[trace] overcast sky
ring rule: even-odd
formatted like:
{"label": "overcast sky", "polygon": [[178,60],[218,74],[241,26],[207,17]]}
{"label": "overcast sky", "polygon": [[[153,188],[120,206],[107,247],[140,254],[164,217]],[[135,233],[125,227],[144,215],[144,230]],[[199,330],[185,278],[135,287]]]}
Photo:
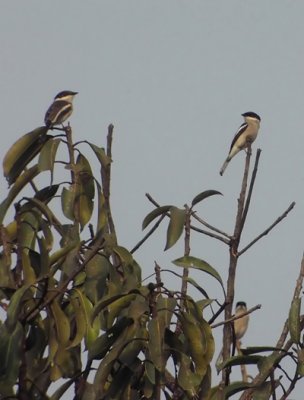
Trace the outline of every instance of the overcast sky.
{"label": "overcast sky", "polygon": [[[262,149],[259,172],[241,248],[269,225],[295,200],[297,204],[291,214],[269,235],[260,241],[240,259],[237,279],[236,300],[244,300],[251,306],[261,303],[263,308],[251,316],[251,324],[243,342],[246,346],[275,344],[287,315],[303,251],[304,183],[303,155],[304,141],[303,122],[304,1],[257,1],[151,0],[39,1],[28,0],[23,2],[2,2],[0,21],[1,59],[0,99],[2,142],[0,152],[1,160],[13,142],[23,134],[42,124],[45,111],[56,94],[63,89],[79,91],[71,121],[75,140],[87,139],[98,145],[104,145],[108,123],[114,123],[112,203],[120,244],[131,249],[142,236],[141,225],[143,218],[152,208],[144,196],[147,191],[161,204],[172,204],[181,207],[204,189],[220,190],[225,195],[211,198],[198,206],[197,211],[207,221],[228,232],[232,232],[243,169],[245,152],[238,154],[220,178],[219,171],[236,130],[242,122],[241,113],[253,110],[262,117],[260,133],[253,147]],[[162,267],[177,269],[169,262],[183,254],[183,243],[164,253],[166,224],[135,255],[146,277],[153,271],[155,259]],[[191,246],[193,255],[204,259],[213,265],[226,280],[229,257],[227,246],[195,233]],[[203,274],[195,273],[195,278],[205,287],[212,298],[221,297],[219,287]],[[180,283],[164,274],[168,286],[177,290]],[[1,177],[2,199],[6,196],[6,181]],[[291,397],[300,400],[300,394]]]}

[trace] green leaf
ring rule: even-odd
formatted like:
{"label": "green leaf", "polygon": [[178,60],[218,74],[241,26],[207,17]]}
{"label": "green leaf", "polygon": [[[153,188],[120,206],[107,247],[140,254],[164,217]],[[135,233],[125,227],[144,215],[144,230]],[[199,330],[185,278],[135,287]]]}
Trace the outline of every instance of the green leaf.
{"label": "green leaf", "polygon": [[36,277],[33,267],[32,269],[31,261],[30,259],[28,250],[22,250],[21,256],[23,273],[24,275],[24,281],[26,285],[30,285],[35,283],[36,279]]}
{"label": "green leaf", "polygon": [[18,320],[20,316],[20,311],[23,305],[23,298],[30,287],[30,285],[23,285],[23,286],[16,290],[12,297],[11,298],[7,311],[7,316],[6,325],[7,327],[9,332],[12,331],[15,327]]}
{"label": "green leaf", "polygon": [[72,187],[69,188],[71,189],[66,189],[64,186],[62,191],[61,198],[61,204],[63,213],[65,217],[73,221],[74,221],[74,203],[75,193]]}
{"label": "green leaf", "polygon": [[166,245],[164,250],[168,250],[170,248],[177,242],[181,235],[182,235],[186,218],[186,209],[180,209],[176,207],[171,207],[170,210],[170,220],[169,225],[167,231],[167,240]]}
{"label": "green leaf", "polygon": [[99,319],[95,319],[94,323],[92,324],[91,325],[92,315],[93,305],[87,296],[83,296],[83,304],[85,309],[87,325],[87,333],[85,339],[85,345],[87,349],[94,343],[100,332],[100,324]]}
{"label": "green leaf", "polygon": [[148,326],[149,336],[148,347],[150,355],[151,360],[157,370],[164,373],[165,364],[164,343],[164,331],[165,327],[164,322],[161,318],[157,317],[152,319],[148,322]]}
{"label": "green leaf", "polygon": [[297,373],[301,376],[303,377],[304,375],[304,350],[303,348],[299,348],[297,353],[298,357]]}
{"label": "green leaf", "polygon": [[270,355],[266,357],[261,357],[258,363],[258,368],[260,372],[260,375],[261,379],[265,380],[282,359],[283,358],[288,354],[286,353],[279,352],[275,352]]}
{"label": "green leaf", "polygon": [[208,299],[209,299],[209,297],[206,291],[199,285],[197,283],[194,279],[190,277],[186,277],[185,280],[194,286],[202,295]]}
{"label": "green leaf", "polygon": [[39,170],[42,171],[50,170],[53,177],[53,174],[55,159],[59,143],[61,142],[61,140],[56,138],[54,140],[54,138],[45,143],[42,148],[40,153],[38,162]]}
{"label": "green leaf", "polygon": [[54,198],[59,187],[59,185],[55,184],[57,185],[51,185],[44,188],[40,190],[35,194],[34,199],[36,199],[43,203],[47,203],[52,199]]}
{"label": "green leaf", "polygon": [[195,364],[195,370],[198,375],[202,377],[204,376],[207,370],[208,363],[205,359],[205,355],[207,351],[207,345],[206,338],[202,335],[202,331],[199,325],[197,320],[192,315],[185,312],[182,312],[179,317],[179,319],[182,325],[183,332],[188,342],[189,353],[191,356]]}
{"label": "green leaf", "polygon": [[80,245],[78,238],[76,238],[76,240],[67,244],[66,243],[64,247],[62,247],[51,255],[49,263],[50,267],[60,260],[66,257],[72,250]]}
{"label": "green leaf", "polygon": [[211,367],[209,365],[207,368],[207,371],[200,384],[198,391],[200,394],[200,400],[210,400],[211,379],[212,377]]}
{"label": "green leaf", "polygon": [[97,222],[96,231],[97,233],[101,231],[106,225],[108,220],[108,216],[107,211],[105,205],[105,200],[104,195],[98,182],[96,182],[97,190],[98,207],[97,214]]}
{"label": "green leaf", "polygon": [[121,246],[115,246],[114,245],[113,250],[119,257],[122,263],[128,264],[132,264],[134,260],[132,254],[125,248]]}
{"label": "green leaf", "polygon": [[218,369],[219,371],[227,367],[232,367],[238,365],[253,365],[258,363],[263,357],[264,356],[254,355],[248,356],[240,355],[238,356],[234,356],[229,358],[224,362],[220,365]]}
{"label": "green leaf", "polygon": [[68,348],[74,347],[78,345],[82,340],[85,336],[87,332],[87,327],[90,322],[86,313],[86,309],[84,303],[83,295],[81,291],[75,288],[70,298],[71,303],[73,307],[75,317],[76,327],[76,333],[71,343]]}
{"label": "green leaf", "polygon": [[156,303],[158,318],[159,318],[163,319],[164,323],[164,327],[169,328],[173,314],[174,311],[177,304],[177,302],[175,298],[171,297],[164,297],[160,294],[157,298],[157,305]]}
{"label": "green leaf", "polygon": [[15,284],[13,274],[11,270],[11,256],[7,255],[2,252],[1,254],[0,252],[0,287],[2,288],[6,288],[15,289]]}
{"label": "green leaf", "polygon": [[227,399],[236,393],[247,389],[252,387],[254,386],[250,383],[242,382],[233,382],[233,383],[224,388],[224,398]]}
{"label": "green leaf", "polygon": [[61,308],[59,304],[57,299],[54,299],[50,306],[55,321],[56,331],[58,342],[59,344],[66,347],[70,338],[70,323],[68,318]]}
{"label": "green leaf", "polygon": [[53,235],[50,227],[48,223],[43,219],[40,222],[40,226],[44,236],[45,244],[45,250],[48,252],[52,250],[54,242]]}
{"label": "green leaf", "polygon": [[123,349],[125,348],[126,344],[133,340],[136,328],[133,323],[123,330],[119,329],[120,335],[115,344],[112,348],[106,355],[100,363],[96,372],[93,384],[97,394],[97,398],[101,398],[101,394],[105,388],[106,382],[109,382],[109,375],[110,375],[114,365]]}
{"label": "green leaf", "polygon": [[38,213],[32,212],[23,212],[20,217],[20,223],[17,236],[19,245],[24,249],[33,249],[34,251],[35,245],[35,241],[38,230],[39,224],[39,217]]}
{"label": "green leaf", "polygon": [[122,317],[104,334],[99,337],[94,341],[90,345],[88,349],[89,350],[88,355],[89,360],[98,359],[102,359],[110,349],[115,342],[123,333],[126,328],[133,324],[133,319],[124,317]]}
{"label": "green leaf", "polygon": [[15,142],[8,151],[4,157],[3,166],[4,175],[8,181],[10,185],[15,182],[29,162],[38,154],[42,147],[44,143],[53,136],[46,135],[48,129],[44,126],[36,129],[24,135]]}
{"label": "green leaf", "polygon": [[19,369],[21,362],[21,353],[23,348],[24,342],[24,333],[22,325],[18,322],[14,327],[13,330],[7,329],[6,325],[4,324],[0,326],[0,335],[1,339],[0,344],[0,381],[5,381],[7,385],[11,384],[15,384],[19,375]]}
{"label": "green leaf", "polygon": [[104,168],[108,167],[111,163],[112,162],[110,158],[106,155],[104,148],[99,147],[87,141],[85,142],[91,147],[99,161],[102,167]]}
{"label": "green leaf", "polygon": [[146,326],[142,326],[135,322],[136,326],[133,337],[126,345],[119,356],[119,362],[128,367],[132,370],[136,364],[140,368],[139,362],[138,355],[142,350],[144,352],[146,349],[146,344],[148,341],[148,334]]}
{"label": "green leaf", "polygon": [[91,217],[93,211],[94,203],[93,203],[95,191],[94,180],[89,162],[82,154],[79,154],[76,163],[77,178],[76,193],[74,207],[74,214],[77,220],[80,224],[82,228],[88,223]]}
{"label": "green leaf", "polygon": [[56,373],[63,378],[70,378],[74,377],[75,373],[78,372],[81,368],[80,352],[79,347],[74,348],[66,350],[66,349],[60,347],[57,352],[54,361],[55,366],[60,370]]}
{"label": "green leaf", "polygon": [[291,338],[292,341],[297,344],[300,344],[300,330],[301,332],[300,323],[300,319],[301,299],[297,298],[292,301],[292,302],[289,313],[288,324],[289,329]]}
{"label": "green leaf", "polygon": [[39,172],[38,165],[34,165],[34,166],[23,172],[16,180],[14,184],[11,188],[6,199],[0,204],[0,224],[2,223],[6,213],[11,204],[14,200],[15,198],[20,192],[24,187],[27,184],[32,181],[32,180],[35,176],[39,174]]}
{"label": "green leaf", "polygon": [[194,268],[200,270],[209,274],[215,278],[221,285],[223,288],[223,283],[221,278],[218,272],[209,264],[205,261],[201,259],[191,256],[184,256],[180,258],[173,261],[173,264],[180,267],[187,268]]}
{"label": "green leaf", "polygon": [[92,320],[93,322],[96,317],[105,307],[109,307],[109,308],[112,312],[112,316],[114,319],[114,316],[118,314],[123,308],[128,307],[131,302],[136,298],[136,294],[130,293],[132,294],[126,293],[128,294],[120,294],[112,296],[111,297],[106,299],[102,298],[95,306],[92,315]]}
{"label": "green leaf", "polygon": [[200,374],[193,372],[192,364],[191,360],[189,356],[183,353],[181,353],[181,359],[180,366],[178,374],[178,382],[181,387],[192,397],[189,398],[193,398],[196,394],[196,389],[200,383],[202,378]]}
{"label": "green leaf", "polygon": [[266,400],[270,399],[273,389],[271,382],[267,381],[265,382],[264,382],[258,387],[254,389],[252,399],[255,400]]}
{"label": "green leaf", "polygon": [[87,264],[85,268],[86,276],[86,280],[84,285],[84,289],[86,294],[93,304],[97,303],[105,293],[107,288],[107,281],[109,272],[111,268],[111,264],[107,258],[97,253]]}
{"label": "green leaf", "polygon": [[142,228],[143,230],[156,218],[166,213],[171,209],[172,205],[165,205],[167,206],[162,206],[155,209],[146,216],[142,224]]}
{"label": "green leaf", "polygon": [[245,355],[249,355],[258,353],[267,352],[272,351],[270,352],[277,351],[285,351],[287,354],[287,351],[283,349],[270,346],[256,346],[254,347],[247,347],[243,349],[242,350],[242,354]]}
{"label": "green leaf", "polygon": [[191,208],[195,205],[197,204],[203,200],[211,196],[216,195],[222,195],[222,193],[218,191],[214,190],[208,190],[203,192],[202,192],[197,195],[192,201],[191,206]]}

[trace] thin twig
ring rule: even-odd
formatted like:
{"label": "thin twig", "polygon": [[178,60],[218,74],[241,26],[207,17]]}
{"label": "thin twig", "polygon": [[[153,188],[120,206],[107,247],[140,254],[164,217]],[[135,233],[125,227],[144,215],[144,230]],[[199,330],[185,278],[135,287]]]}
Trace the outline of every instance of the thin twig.
{"label": "thin twig", "polygon": [[225,301],[220,307],[216,313],[212,316],[208,322],[209,325],[211,325],[216,319],[224,310],[227,304],[226,303]]}
{"label": "thin twig", "polygon": [[294,207],[296,203],[294,202],[293,201],[290,205],[282,215],[275,220],[273,224],[272,224],[264,231],[259,235],[252,241],[239,252],[238,255],[240,256],[256,243],[259,240],[264,236],[265,236],[279,223],[285,218]]}
{"label": "thin twig", "polygon": [[160,218],[159,218],[155,224],[145,236],[134,246],[130,252],[132,254],[139,249],[142,245],[156,230],[162,221],[166,216],[165,214],[162,214]]}
{"label": "thin twig", "polygon": [[250,314],[255,311],[262,308],[261,304],[259,304],[251,308],[245,312],[242,313],[232,317],[224,321],[217,323],[213,325],[211,325],[212,330],[213,329],[226,324],[230,324],[232,322],[249,314]]}
{"label": "thin twig", "polygon": [[246,220],[249,208],[253,190],[254,185],[258,168],[259,160],[261,152],[261,149],[258,149],[256,155],[255,162],[253,170],[251,177],[248,193],[247,195],[243,213],[242,218],[241,225],[241,229],[242,231]]}
{"label": "thin twig", "polygon": [[[103,187],[105,200],[105,204],[107,211],[108,220],[109,228],[110,233],[114,235],[115,238],[117,238],[116,233],[114,222],[112,216],[110,204],[110,190],[111,168],[111,164],[110,162],[106,168],[105,175],[103,183]],[[112,149],[111,151],[112,146],[113,134],[114,127],[111,123],[108,127],[107,144],[107,155],[111,160],[112,158]]]}
{"label": "thin twig", "polygon": [[275,393],[276,387],[276,383],[274,377],[274,371],[272,370],[270,374],[270,378],[272,393],[272,399],[275,400],[276,400],[276,391]]}
{"label": "thin twig", "polygon": [[225,238],[208,231],[200,229],[195,226],[191,224],[189,228],[197,232],[201,233],[205,235],[216,239],[223,242],[224,243],[228,245],[230,244],[230,240],[229,240]]}
{"label": "thin twig", "polygon": [[303,284],[304,274],[304,254],[301,261],[301,263],[300,272],[296,282],[296,285],[293,297],[293,299],[299,298],[300,297]]}
{"label": "thin twig", "polygon": [[211,230],[220,234],[230,239],[230,236],[228,234],[221,230],[211,225],[202,219],[203,218],[198,217],[196,211],[192,211],[191,215],[199,222]]}
{"label": "thin twig", "polygon": [[67,126],[62,129],[65,131],[67,142],[68,151],[69,155],[69,160],[71,171],[71,178],[72,184],[73,186],[76,182],[75,181],[75,166],[74,149],[72,139],[72,130],[70,125],[68,124]]}
{"label": "thin twig", "polygon": [[[191,212],[188,206],[186,204],[185,206],[186,212],[186,216],[184,228],[185,235],[184,240],[184,256],[189,256],[190,252],[190,230]],[[187,293],[188,283],[187,279],[189,275],[189,269],[187,268],[183,268],[183,274],[181,286],[181,290],[180,309],[182,312],[185,308],[185,304]],[[181,329],[181,322],[178,320],[176,327],[176,334],[180,333]]]}

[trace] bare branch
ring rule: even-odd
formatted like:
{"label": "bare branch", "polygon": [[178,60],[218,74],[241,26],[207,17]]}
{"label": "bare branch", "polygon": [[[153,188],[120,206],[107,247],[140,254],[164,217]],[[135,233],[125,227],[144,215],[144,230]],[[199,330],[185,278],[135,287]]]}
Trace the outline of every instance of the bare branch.
{"label": "bare branch", "polygon": [[249,208],[253,190],[254,185],[256,177],[259,161],[260,156],[261,152],[261,149],[258,149],[256,155],[254,167],[251,178],[249,188],[243,213],[241,223],[241,229],[242,231],[245,223]]}
{"label": "bare branch", "polygon": [[64,131],[66,135],[68,151],[69,155],[69,160],[71,171],[71,177],[72,185],[75,185],[76,181],[75,180],[75,163],[74,150],[72,138],[72,130],[70,125],[68,124],[67,126],[63,128]]}
{"label": "bare branch", "polygon": [[229,239],[230,239],[230,236],[226,233],[215,227],[211,225],[202,219],[203,218],[198,217],[196,211],[192,211],[191,215],[199,222],[211,230],[220,234],[224,236]]}
{"label": "bare branch", "polygon": [[[249,170],[251,154],[251,148],[249,145],[245,161],[245,165],[241,188],[240,195],[238,201],[238,206],[233,237],[230,241],[230,257],[227,284],[227,293],[225,301],[227,305],[225,309],[225,320],[229,320],[232,316],[232,307],[234,299],[235,279],[238,256],[238,248],[243,227],[242,224],[242,219],[244,207]],[[229,324],[224,324],[223,335],[223,362],[229,358],[231,346],[233,342],[233,335]],[[230,369],[228,368],[222,370],[222,384],[228,385],[229,381]]]}
{"label": "bare branch", "polygon": [[141,240],[134,246],[130,252],[132,254],[139,249],[142,245],[156,230],[164,218],[165,218],[166,214],[162,214],[160,218],[159,218],[155,224]]}
{"label": "bare branch", "polygon": [[216,319],[224,310],[227,304],[224,302],[220,307],[219,309],[212,317],[208,322],[209,325],[211,325]]}
{"label": "bare branch", "polygon": [[264,236],[265,236],[279,223],[285,218],[294,207],[296,203],[294,202],[293,201],[290,205],[282,215],[276,219],[272,225],[271,225],[264,231],[259,235],[251,242],[241,250],[238,254],[240,256],[256,243],[259,240]]}
{"label": "bare branch", "polygon": [[228,245],[230,244],[230,240],[229,240],[225,238],[208,231],[200,229],[195,226],[191,224],[190,227],[193,230],[197,232],[201,233],[205,235],[213,238],[223,242],[224,243]]}

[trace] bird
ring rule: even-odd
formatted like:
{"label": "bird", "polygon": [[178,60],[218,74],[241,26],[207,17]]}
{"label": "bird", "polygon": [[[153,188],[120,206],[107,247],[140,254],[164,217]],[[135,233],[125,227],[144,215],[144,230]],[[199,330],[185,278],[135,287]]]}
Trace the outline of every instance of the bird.
{"label": "bird", "polygon": [[[240,339],[243,337],[247,330],[249,322],[249,316],[248,314],[233,320],[233,334],[232,338],[233,340],[233,344],[237,349],[239,353],[241,344]],[[247,306],[245,302],[243,301],[238,301],[236,304],[235,311],[235,315],[234,313],[233,318],[237,317],[247,312]],[[216,362],[216,367],[218,371],[219,372],[221,364],[223,363],[223,349],[222,347],[221,351],[218,356]]]}
{"label": "bird", "polygon": [[[243,337],[247,330],[249,321],[249,316],[248,314],[241,317],[239,318],[234,320],[234,330],[235,340],[239,340]],[[245,302],[241,301],[240,301],[236,303],[235,311],[235,315],[234,316],[236,317],[243,314],[248,311],[247,310],[247,306]]]}
{"label": "bird", "polygon": [[45,115],[44,121],[46,126],[49,128],[52,128],[57,125],[61,124],[69,118],[73,111],[73,102],[74,96],[79,93],[77,92],[67,90],[65,90],[58,93],[55,97],[53,103],[49,107]]}
{"label": "bird", "polygon": [[245,122],[240,126],[232,141],[229,153],[220,171],[220,175],[222,176],[230,161],[238,152],[248,147],[252,143],[253,143],[257,136],[260,127],[260,123],[261,119],[259,115],[254,112],[250,111],[242,114],[244,118]]}

